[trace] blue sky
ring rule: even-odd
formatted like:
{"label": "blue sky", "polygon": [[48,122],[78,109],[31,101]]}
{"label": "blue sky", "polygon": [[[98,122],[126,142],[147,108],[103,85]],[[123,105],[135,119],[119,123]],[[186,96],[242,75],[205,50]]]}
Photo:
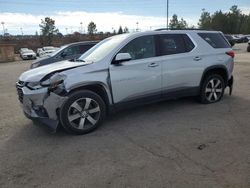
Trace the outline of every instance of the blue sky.
{"label": "blue sky", "polygon": [[[100,22],[98,30],[109,30],[112,28],[117,28],[125,22],[132,30],[135,26],[136,20],[137,19],[142,30],[153,27],[159,27],[164,26],[166,18],[166,0],[104,0],[100,1],[94,0],[43,0],[39,1],[33,0],[0,0],[0,22],[4,21],[6,26],[10,32],[17,33],[21,26],[25,28],[30,27],[29,31],[24,29],[26,33],[30,32],[32,33],[39,29],[38,24],[43,16],[49,16],[57,18],[56,23],[59,23],[58,27],[61,28],[62,32],[66,32],[66,27],[70,30],[79,30],[79,23],[84,22],[83,27],[85,28],[87,23],[92,19],[96,19],[96,22]],[[237,4],[244,12],[249,13],[250,11],[250,0],[191,0],[187,1],[183,0],[169,0],[169,15],[171,16],[175,13],[180,17],[182,17],[187,20],[190,25],[196,25],[200,16],[202,7],[211,12],[218,10],[228,11],[231,6]],[[14,22],[18,17],[27,18],[27,20],[23,21],[18,20],[19,24]],[[65,19],[66,18],[77,19],[78,21],[70,23],[70,19]],[[117,18],[123,17],[120,24]],[[63,24],[63,20],[58,20],[61,19],[69,20]],[[102,22],[110,22],[110,25],[106,24]],[[108,20],[104,17],[108,14]],[[80,20],[79,16],[84,16]],[[75,14],[74,18],[71,14]],[[114,14],[113,18],[110,14]],[[132,15],[136,15],[133,17],[129,17]],[[104,18],[101,21],[100,17]]]}

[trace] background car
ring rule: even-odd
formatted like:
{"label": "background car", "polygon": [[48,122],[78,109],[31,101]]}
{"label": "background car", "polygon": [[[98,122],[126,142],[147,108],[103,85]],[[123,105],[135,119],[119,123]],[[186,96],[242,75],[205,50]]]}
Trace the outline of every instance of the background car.
{"label": "background car", "polygon": [[36,59],[36,53],[32,50],[28,49],[28,50],[23,51],[20,55],[23,60]]}
{"label": "background car", "polygon": [[56,51],[58,49],[56,47],[50,46],[46,46],[42,48],[42,49],[44,53],[44,55],[48,55]]}
{"label": "background car", "polygon": [[55,52],[51,54],[48,55],[48,57],[45,57],[36,61],[32,63],[31,68],[35,68],[41,66],[57,62],[64,60],[77,59],[85,52],[99,42],[89,41],[84,41],[86,42],[81,42],[73,43],[63,46]]}
{"label": "background car", "polygon": [[225,37],[231,45],[233,47],[235,44],[235,39],[230,35],[224,35]]}
{"label": "background car", "polygon": [[19,52],[20,54],[24,52],[25,51],[30,50],[27,48],[20,48]]}
{"label": "background car", "polygon": [[44,55],[44,52],[42,48],[37,48],[37,49],[36,53],[38,57],[42,57],[40,56]]}
{"label": "background car", "polygon": [[245,43],[249,41],[249,40],[246,36],[242,35],[238,35],[234,36],[235,38],[235,42],[238,43]]}

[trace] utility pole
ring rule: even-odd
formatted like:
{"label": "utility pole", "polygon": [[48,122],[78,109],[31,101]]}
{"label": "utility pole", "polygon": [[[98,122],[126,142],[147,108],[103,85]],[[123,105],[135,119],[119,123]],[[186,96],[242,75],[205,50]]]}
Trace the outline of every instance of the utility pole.
{"label": "utility pole", "polygon": [[169,0],[167,0],[167,30],[169,27]]}
{"label": "utility pole", "polygon": [[20,27],[21,33],[22,37],[23,35],[23,31],[22,27]]}
{"label": "utility pole", "polygon": [[5,34],[5,29],[4,24],[6,23],[2,22],[1,22],[3,29],[3,37]]}
{"label": "utility pole", "polygon": [[138,24],[140,23],[136,22],[137,28],[136,27],[136,32],[140,31],[139,30]]}
{"label": "utility pole", "polygon": [[80,33],[83,34],[83,29],[82,24],[84,23],[80,22],[81,28],[81,29]]}

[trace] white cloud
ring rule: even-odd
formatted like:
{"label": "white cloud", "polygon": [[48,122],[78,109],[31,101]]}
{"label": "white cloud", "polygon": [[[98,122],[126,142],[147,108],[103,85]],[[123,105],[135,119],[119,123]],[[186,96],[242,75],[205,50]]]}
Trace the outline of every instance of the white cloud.
{"label": "white cloud", "polygon": [[250,7],[239,7],[239,8],[242,12],[243,13],[247,15],[249,15],[250,13]]}
{"label": "white cloud", "polygon": [[[121,12],[92,13],[90,12],[77,11],[73,12],[56,12],[52,14],[44,15],[35,15],[23,13],[10,13],[6,12],[0,13],[0,22],[5,21],[5,26],[10,34],[20,34],[22,27],[24,34],[33,34],[37,31],[39,31],[39,24],[41,23],[41,19],[43,19],[48,16],[55,20],[56,26],[61,32],[65,34],[67,29],[69,33],[81,30],[80,22],[82,22],[83,30],[87,31],[87,26],[90,21],[96,22],[98,32],[99,31],[112,31],[112,28],[118,29],[120,25],[123,27],[127,26],[131,31],[137,28],[136,24],[138,21],[138,25],[141,30],[146,30],[159,28],[166,27],[166,18],[164,17],[149,16],[129,15],[124,14]],[[190,25],[196,25],[196,21],[192,18],[183,18],[187,20]]]}

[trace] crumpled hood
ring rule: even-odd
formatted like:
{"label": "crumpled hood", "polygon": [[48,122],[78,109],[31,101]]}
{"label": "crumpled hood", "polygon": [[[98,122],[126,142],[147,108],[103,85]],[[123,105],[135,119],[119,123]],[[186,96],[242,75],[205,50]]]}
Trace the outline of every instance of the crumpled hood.
{"label": "crumpled hood", "polygon": [[92,63],[90,62],[76,62],[66,61],[63,61],[59,62],[43,66],[33,69],[31,69],[21,74],[21,75],[19,78],[20,81],[29,82],[38,82],[45,76],[53,72],[61,71],[77,67],[87,65]]}

